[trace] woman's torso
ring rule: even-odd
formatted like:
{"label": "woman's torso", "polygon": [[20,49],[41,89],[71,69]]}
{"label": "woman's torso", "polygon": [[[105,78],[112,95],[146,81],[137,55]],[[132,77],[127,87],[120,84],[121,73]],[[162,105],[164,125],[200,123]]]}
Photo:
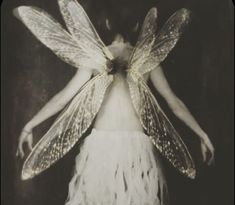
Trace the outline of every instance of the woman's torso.
{"label": "woman's torso", "polygon": [[[105,95],[103,103],[99,112],[96,118],[94,126],[95,129],[104,130],[128,130],[143,131],[140,121],[134,109],[129,91],[128,85],[126,79],[126,75],[121,71],[114,74],[114,80],[108,89]],[[132,52],[133,48],[129,43],[125,43],[121,40],[117,38],[117,41],[115,41],[107,48],[113,53],[114,58],[118,58],[124,61],[128,62],[130,56]],[[145,79],[147,79],[150,77],[146,74]],[[116,36],[119,37],[121,36]]]}
{"label": "woman's torso", "polygon": [[102,105],[100,110],[97,116],[94,124],[94,128],[100,130],[134,130],[143,131],[140,121],[134,109],[129,91],[128,85],[126,81],[125,76],[121,74],[115,74],[113,83],[107,91]]}

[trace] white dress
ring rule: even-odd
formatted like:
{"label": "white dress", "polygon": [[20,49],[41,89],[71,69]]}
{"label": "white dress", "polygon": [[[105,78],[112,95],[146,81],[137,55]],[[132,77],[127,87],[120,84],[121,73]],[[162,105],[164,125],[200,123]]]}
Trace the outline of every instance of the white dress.
{"label": "white dress", "polygon": [[153,149],[155,149],[148,136],[140,131],[104,131],[93,129],[90,135],[85,140],[81,148],[81,151],[76,158],[75,173],[69,185],[69,193],[66,205],[167,205],[168,195],[167,187],[163,173],[161,164]]}

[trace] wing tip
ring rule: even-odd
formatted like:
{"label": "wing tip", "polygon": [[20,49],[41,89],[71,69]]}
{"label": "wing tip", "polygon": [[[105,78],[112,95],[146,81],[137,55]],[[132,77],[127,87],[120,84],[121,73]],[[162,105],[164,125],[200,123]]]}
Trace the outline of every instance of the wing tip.
{"label": "wing tip", "polygon": [[21,175],[21,180],[25,181],[26,180],[33,178],[33,175],[28,172],[28,171],[23,169]]}
{"label": "wing tip", "polygon": [[186,170],[184,174],[186,174],[189,178],[194,180],[196,177],[196,169],[192,168],[187,170]]}
{"label": "wing tip", "polygon": [[157,18],[157,14],[158,12],[157,7],[152,7],[149,11],[148,13],[152,15],[156,18]]}
{"label": "wing tip", "polygon": [[15,8],[14,8],[12,12],[15,17],[20,20],[22,17],[22,15],[25,11],[26,10],[30,7],[28,6],[20,6]]}
{"label": "wing tip", "polygon": [[19,9],[21,8],[18,7],[16,8],[14,8],[13,11],[12,11],[14,16],[18,19],[22,18],[20,17],[20,13]]}
{"label": "wing tip", "polygon": [[190,179],[194,180],[196,177],[196,172],[190,175],[189,176]]}
{"label": "wing tip", "polygon": [[33,170],[33,169],[28,166],[27,161],[28,160],[26,160],[23,166],[21,174],[21,180],[25,181],[26,180],[33,178],[34,176],[38,174],[38,173]]}
{"label": "wing tip", "polygon": [[192,11],[186,8],[182,8],[181,10],[180,8],[180,11],[182,15],[185,19],[190,19],[192,15]]}

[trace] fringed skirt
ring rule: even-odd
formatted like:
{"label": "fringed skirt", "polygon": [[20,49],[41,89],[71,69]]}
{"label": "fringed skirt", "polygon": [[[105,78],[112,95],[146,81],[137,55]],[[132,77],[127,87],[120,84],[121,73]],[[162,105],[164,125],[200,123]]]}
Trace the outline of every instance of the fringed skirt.
{"label": "fringed skirt", "polygon": [[137,131],[102,131],[93,129],[91,134],[86,138],[79,154],[76,158],[75,173],[69,185],[69,193],[66,205],[167,205],[168,195],[164,176],[162,171],[162,167],[154,151],[154,148],[149,138],[144,133]]}

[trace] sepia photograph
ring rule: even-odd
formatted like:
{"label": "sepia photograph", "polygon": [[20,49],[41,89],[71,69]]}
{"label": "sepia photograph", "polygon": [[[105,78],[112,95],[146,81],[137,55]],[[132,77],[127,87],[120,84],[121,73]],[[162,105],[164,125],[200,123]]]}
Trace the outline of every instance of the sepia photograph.
{"label": "sepia photograph", "polygon": [[230,205],[234,204],[234,6],[231,0],[92,0],[4,0],[1,5],[1,127],[1,204],[6,205]]}

